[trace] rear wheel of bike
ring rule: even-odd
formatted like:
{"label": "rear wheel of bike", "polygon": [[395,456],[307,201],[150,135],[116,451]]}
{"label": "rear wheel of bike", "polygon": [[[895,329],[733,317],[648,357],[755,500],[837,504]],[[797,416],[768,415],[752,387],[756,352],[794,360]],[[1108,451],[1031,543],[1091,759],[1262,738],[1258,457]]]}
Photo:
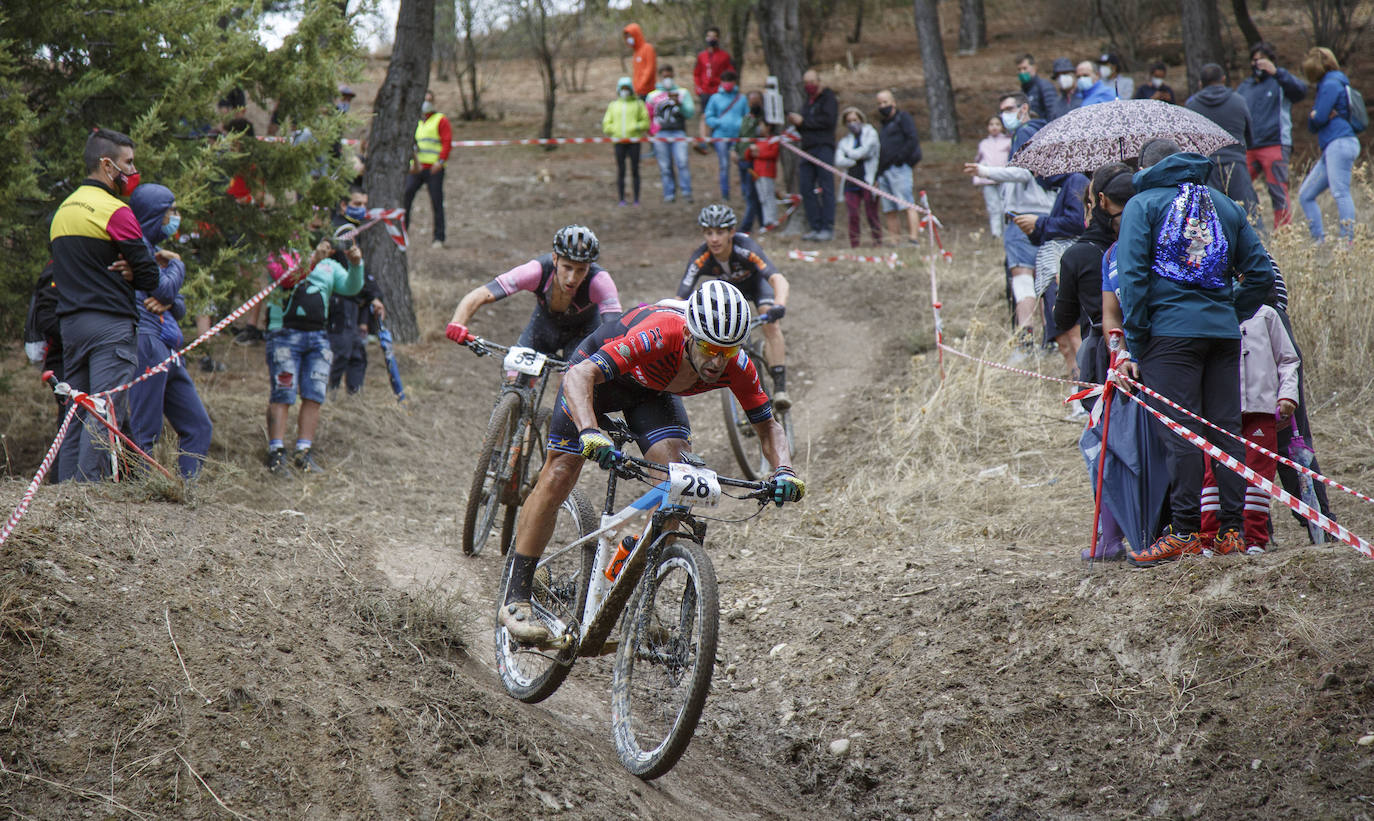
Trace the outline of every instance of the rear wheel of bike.
{"label": "rear wheel of bike", "polygon": [[507,504],[503,519],[500,540],[500,550],[502,555],[506,555],[514,541],[519,510],[524,500],[533,489],[546,458],[547,438],[552,412],[549,408],[538,410],[533,428],[529,429],[529,435],[526,446],[530,448],[528,460],[522,456],[520,462],[524,467],[524,475],[519,483],[519,500],[517,504]]}
{"label": "rear wheel of bike", "polygon": [[618,755],[628,770],[645,781],[663,775],[674,766],[692,739],[708,693],[716,654],[718,626],[717,584],[712,565],[702,546],[680,538],[665,548],[655,566],[647,570],[631,607],[622,622],[622,634],[614,665],[611,706],[613,733]]}
{"label": "rear wheel of bike", "polygon": [[[727,437],[732,451],[746,479],[755,480],[767,479],[773,467],[764,456],[757,434],[743,409],[730,391],[724,389],[721,393]],[[781,411],[774,408],[774,418],[784,427],[790,451],[795,449],[790,411]],[[755,359],[755,364],[761,374],[765,371],[761,360]]]}
{"label": "rear wheel of bike", "polygon": [[502,501],[503,488],[509,478],[506,474],[510,449],[519,424],[522,397],[512,391],[502,396],[492,414],[482,446],[479,451],[472,482],[468,495],[462,532],[462,549],[465,555],[479,554],[487,541],[495,523],[496,512]]}
{"label": "rear wheel of bike", "polygon": [[[513,640],[497,618],[494,631],[494,640],[497,669],[503,685],[511,696],[527,703],[537,703],[552,694],[565,679],[576,656],[578,624],[586,598],[596,547],[595,540],[574,549],[562,547],[595,530],[597,517],[591,507],[577,490],[573,490],[558,510],[554,533],[547,550],[537,566],[531,586],[531,602],[537,615],[555,636],[570,635],[572,642],[562,650],[528,647]],[[497,594],[498,611],[504,604],[515,555],[512,550],[507,556]]]}

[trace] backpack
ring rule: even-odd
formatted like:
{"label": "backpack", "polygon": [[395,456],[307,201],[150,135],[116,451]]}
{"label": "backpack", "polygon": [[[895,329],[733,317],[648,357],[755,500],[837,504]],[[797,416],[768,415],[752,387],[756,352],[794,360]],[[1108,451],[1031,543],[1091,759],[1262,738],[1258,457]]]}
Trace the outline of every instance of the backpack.
{"label": "backpack", "polygon": [[1369,115],[1363,95],[1351,85],[1347,84],[1346,89],[1348,109],[1348,119],[1354,131],[1359,134],[1369,127]]}
{"label": "backpack", "polygon": [[1230,255],[1229,244],[1208,187],[1197,183],[1181,183],[1179,192],[1170,205],[1154,242],[1152,271],[1160,276],[1186,285],[1213,290],[1229,285]]}

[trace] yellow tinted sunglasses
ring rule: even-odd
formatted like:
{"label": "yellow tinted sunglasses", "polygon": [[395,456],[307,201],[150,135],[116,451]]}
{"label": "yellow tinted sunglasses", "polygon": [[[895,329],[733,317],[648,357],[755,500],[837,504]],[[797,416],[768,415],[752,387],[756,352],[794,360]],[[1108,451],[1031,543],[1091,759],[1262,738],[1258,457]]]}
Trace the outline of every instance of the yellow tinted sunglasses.
{"label": "yellow tinted sunglasses", "polygon": [[740,345],[728,346],[719,346],[700,339],[695,339],[695,344],[699,353],[708,358],[713,358],[722,357],[729,359],[738,355],[741,349]]}

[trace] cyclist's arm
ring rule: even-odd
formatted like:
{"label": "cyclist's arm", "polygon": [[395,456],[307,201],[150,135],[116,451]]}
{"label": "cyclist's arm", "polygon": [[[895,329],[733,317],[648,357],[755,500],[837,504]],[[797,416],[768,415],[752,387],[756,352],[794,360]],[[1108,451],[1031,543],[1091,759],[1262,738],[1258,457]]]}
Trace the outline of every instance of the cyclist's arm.
{"label": "cyclist's arm", "polygon": [[488,286],[484,285],[474,289],[464,296],[454,313],[450,323],[466,326],[479,307],[496,301],[497,297],[489,290]]}
{"label": "cyclist's arm", "polygon": [[601,270],[596,273],[589,287],[589,299],[596,304],[601,323],[618,319],[623,312],[616,285],[608,272]]}
{"label": "cyclist's arm", "polygon": [[606,381],[601,367],[591,359],[586,359],[570,368],[563,377],[561,389],[570,416],[579,431],[597,427],[597,419],[593,407],[593,390],[596,385]]}
{"label": "cyclist's arm", "polygon": [[780,273],[774,272],[767,279],[768,284],[772,287],[774,294],[773,301],[775,305],[785,306],[787,304],[790,287],[788,280]]}
{"label": "cyclist's arm", "polygon": [[758,436],[765,458],[776,467],[792,469],[791,455],[784,428],[775,418],[771,417],[763,421],[752,424]]}
{"label": "cyclist's arm", "polygon": [[709,253],[704,243],[696,251],[687,266],[683,277],[676,292],[676,299],[687,299],[694,289],[703,267],[709,259]]}

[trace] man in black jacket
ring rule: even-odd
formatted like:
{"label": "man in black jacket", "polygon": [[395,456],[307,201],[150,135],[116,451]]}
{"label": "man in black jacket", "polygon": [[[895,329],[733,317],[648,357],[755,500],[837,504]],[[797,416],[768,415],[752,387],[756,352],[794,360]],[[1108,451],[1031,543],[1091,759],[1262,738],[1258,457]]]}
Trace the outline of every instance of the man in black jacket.
{"label": "man in black jacket", "polygon": [[1027,97],[1033,117],[1040,118],[1050,122],[1065,112],[1053,83],[1048,79],[1038,76],[1035,58],[1029,54],[1022,54],[1017,61],[1017,77],[1021,90]]}
{"label": "man in black jacket", "polygon": [[[789,122],[798,129],[800,136],[800,149],[820,161],[833,165],[835,156],[838,107],[836,96],[832,90],[821,85],[818,73],[812,68],[803,74],[803,87],[806,98],[800,113],[792,112],[787,115]],[[833,172],[803,159],[799,165],[799,186],[809,231],[802,236],[803,240],[824,242],[834,239],[835,193]],[[821,190],[819,196],[815,190],[818,186]]]}
{"label": "man in black jacket", "polygon": [[1207,184],[1220,190],[1244,207],[1252,224],[1259,225],[1258,200],[1246,166],[1246,152],[1253,138],[1253,127],[1248,105],[1244,99],[1226,86],[1226,73],[1219,64],[1209,63],[1201,67],[1200,76],[1203,88],[1187,100],[1186,107],[1208,118],[1230,134],[1238,142],[1218,149],[1209,156],[1214,165]]}
{"label": "man in black jacket", "polygon": [[[880,151],[876,182],[878,189],[914,205],[914,168],[920,161],[922,156],[918,133],[911,115],[897,108],[892,91],[885,89],[877,93],[876,98],[880,120],[879,136]],[[905,211],[907,217],[909,240],[912,244],[918,244],[920,219],[915,207],[904,208],[884,197],[881,201],[881,210],[886,215],[887,229],[892,236],[898,236],[898,212]]]}

